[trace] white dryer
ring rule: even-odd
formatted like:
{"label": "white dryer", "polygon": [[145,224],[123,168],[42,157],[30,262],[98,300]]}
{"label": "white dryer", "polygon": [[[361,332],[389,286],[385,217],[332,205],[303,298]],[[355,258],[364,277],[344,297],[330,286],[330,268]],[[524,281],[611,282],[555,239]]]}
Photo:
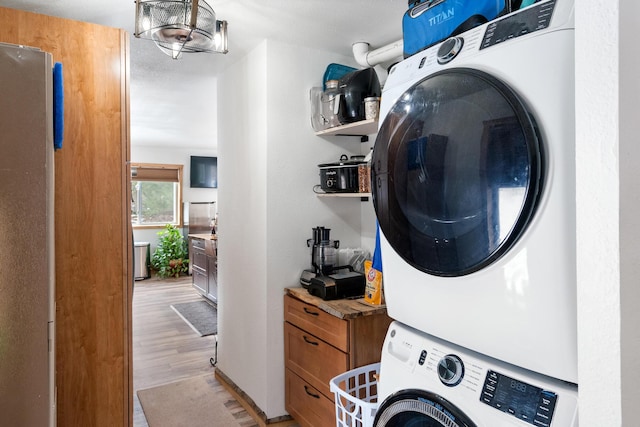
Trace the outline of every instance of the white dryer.
{"label": "white dryer", "polygon": [[451,344],[408,327],[394,321],[390,326],[384,343],[377,390],[379,406],[374,421],[374,427],[420,426],[427,427],[521,427],[528,425],[540,427],[578,427],[578,391],[576,385],[531,372],[487,357]]}
{"label": "white dryer", "polygon": [[492,357],[552,377],[577,383],[577,366],[575,228],[574,33],[573,0],[545,0],[456,36],[396,64],[391,70],[382,94],[381,121],[372,159],[372,191],[375,210],[380,226],[383,273],[388,313],[392,318],[435,336]]}

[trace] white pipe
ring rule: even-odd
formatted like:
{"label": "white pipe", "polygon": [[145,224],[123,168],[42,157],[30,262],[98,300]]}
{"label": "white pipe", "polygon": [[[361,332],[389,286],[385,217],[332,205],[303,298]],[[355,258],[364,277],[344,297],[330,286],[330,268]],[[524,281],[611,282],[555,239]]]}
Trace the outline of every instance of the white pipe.
{"label": "white pipe", "polygon": [[364,67],[371,67],[384,62],[399,58],[403,56],[403,40],[399,40],[377,49],[370,51],[370,45],[366,42],[357,42],[352,45],[352,49],[355,60],[360,65]]}

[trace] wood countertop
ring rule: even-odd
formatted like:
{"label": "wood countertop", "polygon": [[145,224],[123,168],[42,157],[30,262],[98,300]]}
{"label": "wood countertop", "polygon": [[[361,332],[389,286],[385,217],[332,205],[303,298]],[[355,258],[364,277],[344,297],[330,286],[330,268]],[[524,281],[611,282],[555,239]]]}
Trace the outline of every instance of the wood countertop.
{"label": "wood countertop", "polygon": [[193,238],[203,239],[208,240],[217,240],[217,235],[208,233],[204,233],[206,234],[188,234],[188,237]]}
{"label": "wood countertop", "polygon": [[367,316],[381,314],[387,314],[386,305],[372,305],[365,301],[364,298],[352,299],[344,299],[325,301],[318,297],[309,294],[307,290],[301,287],[285,288],[286,294],[307,303],[317,307],[322,310],[332,315],[341,319],[348,319],[363,316]]}

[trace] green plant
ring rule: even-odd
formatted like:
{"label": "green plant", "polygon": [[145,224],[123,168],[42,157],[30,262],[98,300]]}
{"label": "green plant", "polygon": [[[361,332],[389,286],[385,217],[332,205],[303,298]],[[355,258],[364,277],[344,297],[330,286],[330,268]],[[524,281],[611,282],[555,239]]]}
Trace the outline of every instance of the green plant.
{"label": "green plant", "polygon": [[180,274],[188,272],[188,253],[187,244],[177,227],[171,224],[167,224],[164,230],[157,233],[160,237],[159,243],[152,257],[151,263],[154,269],[160,277],[179,277]]}

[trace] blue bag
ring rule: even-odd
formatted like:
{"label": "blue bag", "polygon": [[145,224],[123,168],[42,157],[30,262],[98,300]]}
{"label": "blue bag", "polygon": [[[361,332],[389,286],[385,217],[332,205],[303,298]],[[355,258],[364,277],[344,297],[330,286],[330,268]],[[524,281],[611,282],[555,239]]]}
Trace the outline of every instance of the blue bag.
{"label": "blue bag", "polygon": [[380,244],[380,228],[377,220],[376,223],[376,229],[375,244],[374,253],[372,259],[372,268],[376,269],[377,271],[381,272],[383,271],[382,266],[382,260]]}
{"label": "blue bag", "polygon": [[449,37],[456,35],[494,19],[504,13],[509,12],[504,0],[416,0],[404,15],[402,25],[403,29],[404,57],[406,58],[439,42]]}

